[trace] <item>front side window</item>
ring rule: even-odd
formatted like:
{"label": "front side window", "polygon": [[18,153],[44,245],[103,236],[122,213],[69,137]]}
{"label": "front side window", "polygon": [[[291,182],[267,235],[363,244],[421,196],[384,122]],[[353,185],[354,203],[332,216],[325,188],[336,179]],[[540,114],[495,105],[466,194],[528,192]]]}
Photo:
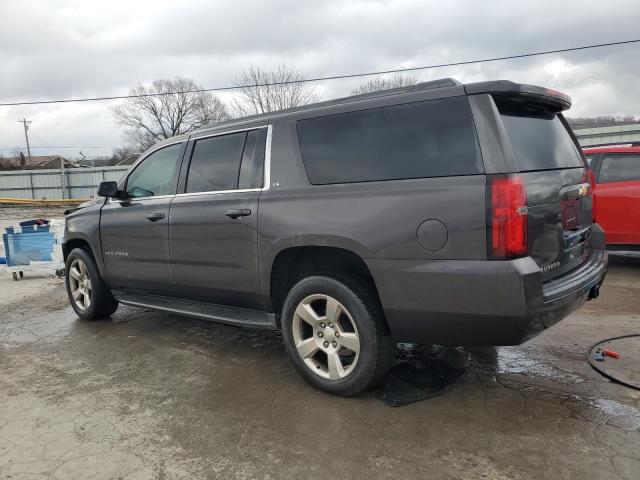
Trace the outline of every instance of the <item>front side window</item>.
{"label": "front side window", "polygon": [[464,96],[398,105],[302,120],[296,124],[303,161],[311,184],[328,184],[478,174],[484,172],[482,161],[468,101]]}
{"label": "front side window", "polygon": [[604,156],[598,180],[599,183],[604,183],[630,181],[640,181],[640,154],[609,154]]}
{"label": "front side window", "polygon": [[128,197],[136,198],[175,194],[179,155],[181,148],[181,144],[175,144],[156,151],[144,159],[129,176],[127,181],[126,190]]}

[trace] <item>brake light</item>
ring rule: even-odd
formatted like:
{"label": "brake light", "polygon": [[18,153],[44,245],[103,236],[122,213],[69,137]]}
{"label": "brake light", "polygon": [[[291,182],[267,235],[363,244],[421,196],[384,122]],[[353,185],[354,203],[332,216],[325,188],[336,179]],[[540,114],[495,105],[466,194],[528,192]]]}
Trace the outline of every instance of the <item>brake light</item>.
{"label": "brake light", "polygon": [[591,168],[587,168],[587,178],[590,185],[591,190],[592,202],[592,220],[595,224],[596,220],[596,183],[595,176]]}
{"label": "brake light", "polygon": [[528,251],[527,238],[528,212],[526,202],[526,188],[520,176],[492,177],[490,180],[490,243],[491,247],[490,258],[512,258],[525,255]]}

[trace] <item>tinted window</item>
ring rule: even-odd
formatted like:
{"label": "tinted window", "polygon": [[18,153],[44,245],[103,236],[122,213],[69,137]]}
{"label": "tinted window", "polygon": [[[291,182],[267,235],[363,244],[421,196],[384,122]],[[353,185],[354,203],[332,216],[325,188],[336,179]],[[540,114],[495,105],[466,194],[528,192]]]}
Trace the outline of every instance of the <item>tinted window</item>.
{"label": "tinted window", "polygon": [[299,121],[297,127],[300,146],[304,163],[310,182],[314,184],[325,184],[473,174],[483,173],[483,168],[469,106],[465,96],[446,99],[427,101],[334,115]]}
{"label": "tinted window", "polygon": [[188,174],[186,192],[196,192],[228,190],[237,188],[237,184],[243,145],[245,137],[245,132],[207,138],[196,141],[193,150]]}
{"label": "tinted window", "polygon": [[127,183],[127,192],[128,196],[136,198],[171,194],[175,195],[178,157],[181,148],[181,144],[175,144],[164,148],[153,153],[144,159],[133,171],[128,178]]}
{"label": "tinted window", "polygon": [[258,130],[248,131],[243,152],[239,180],[238,188],[242,189],[251,188],[259,188],[263,186],[264,165],[266,142],[267,129],[263,128]]}
{"label": "tinted window", "polygon": [[586,159],[589,166],[592,167],[592,164],[595,159],[596,159],[597,155],[598,154],[589,154],[591,155],[586,155]]}
{"label": "tinted window", "polygon": [[632,155],[605,155],[603,159],[601,168],[598,179],[599,183],[629,181],[640,180],[640,155],[636,154]]}
{"label": "tinted window", "polygon": [[516,107],[508,104],[499,106],[504,126],[511,142],[521,171],[582,167],[584,163],[567,129],[555,113],[542,110],[524,110],[521,106]]}

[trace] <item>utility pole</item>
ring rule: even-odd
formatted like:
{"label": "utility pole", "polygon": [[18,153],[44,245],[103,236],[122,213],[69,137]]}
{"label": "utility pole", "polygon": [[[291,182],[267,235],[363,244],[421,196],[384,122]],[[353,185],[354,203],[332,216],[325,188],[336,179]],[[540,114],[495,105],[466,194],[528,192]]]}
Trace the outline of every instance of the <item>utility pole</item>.
{"label": "utility pole", "polygon": [[26,142],[27,150],[27,155],[29,160],[29,164],[32,164],[32,160],[31,155],[29,142],[28,133],[29,126],[28,126],[31,122],[32,121],[27,121],[24,117],[23,119],[18,121],[18,122],[23,124],[24,128]]}

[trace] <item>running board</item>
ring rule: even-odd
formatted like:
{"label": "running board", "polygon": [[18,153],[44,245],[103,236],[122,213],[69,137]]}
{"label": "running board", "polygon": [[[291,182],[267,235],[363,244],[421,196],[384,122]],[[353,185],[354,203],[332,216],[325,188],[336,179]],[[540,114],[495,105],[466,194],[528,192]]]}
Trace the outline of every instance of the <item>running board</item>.
{"label": "running board", "polygon": [[176,298],[147,293],[116,291],[112,292],[115,298],[122,304],[159,310],[202,319],[210,320],[227,324],[256,328],[276,329],[275,314],[257,310],[220,305],[197,301]]}

